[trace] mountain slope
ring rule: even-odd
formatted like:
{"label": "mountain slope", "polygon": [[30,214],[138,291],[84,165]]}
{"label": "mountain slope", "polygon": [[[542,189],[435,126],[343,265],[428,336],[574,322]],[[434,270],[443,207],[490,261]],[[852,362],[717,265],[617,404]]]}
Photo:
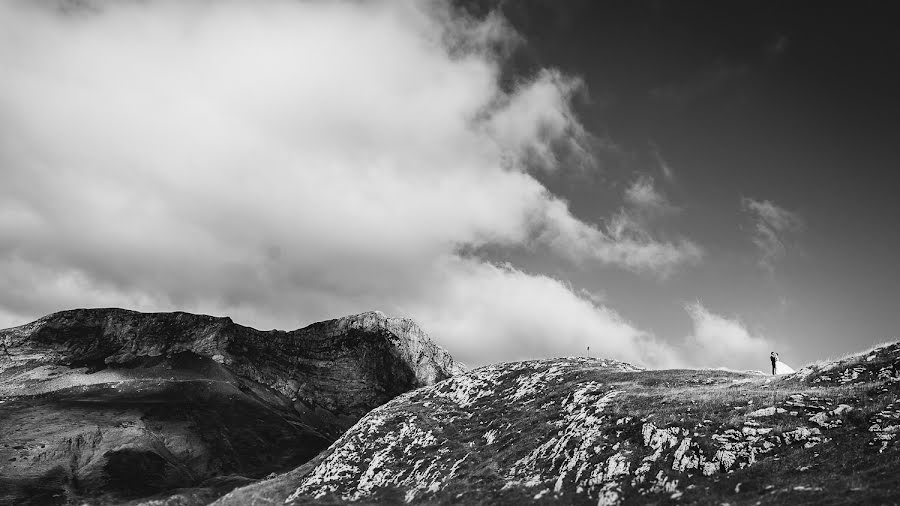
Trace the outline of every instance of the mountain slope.
{"label": "mountain slope", "polygon": [[0,503],[50,504],[93,497],[101,503],[113,503],[187,487],[194,503],[205,503],[231,488],[268,474],[300,465],[316,455],[368,411],[403,392],[438,381],[462,370],[444,350],[436,346],[413,322],[373,312],[318,323],[297,331],[260,331],[233,323],[230,319],[182,313],[139,313],[116,308],[59,312],[20,327],[0,331]]}
{"label": "mountain slope", "polygon": [[758,374],[703,370],[644,371],[619,362],[581,358],[557,359],[486,366],[429,387],[409,392],[372,411],[318,457],[293,472],[238,489],[219,499],[217,505],[339,503],[358,501],[369,503],[423,502],[429,504],[510,504],[554,502],[569,504],[673,503],[786,504],[900,502],[900,486],[896,479],[900,454],[895,438],[900,428],[900,343],[857,356],[775,377]]}

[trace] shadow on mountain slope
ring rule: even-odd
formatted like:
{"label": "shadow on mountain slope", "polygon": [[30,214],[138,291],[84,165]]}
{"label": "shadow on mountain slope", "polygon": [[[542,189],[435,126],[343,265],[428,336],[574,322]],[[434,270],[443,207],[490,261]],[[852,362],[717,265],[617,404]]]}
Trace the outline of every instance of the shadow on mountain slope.
{"label": "shadow on mountain slope", "polygon": [[0,339],[8,352],[0,355],[0,504],[120,503],[143,498],[176,496],[182,504],[205,504],[236,486],[303,464],[324,449],[367,411],[408,390],[449,376],[458,369],[448,354],[436,346],[411,322],[369,313],[321,323],[293,332],[263,332],[233,324],[230,319],[180,313],[145,314],[115,309],[69,311],[52,315],[25,326],[0,331]]}

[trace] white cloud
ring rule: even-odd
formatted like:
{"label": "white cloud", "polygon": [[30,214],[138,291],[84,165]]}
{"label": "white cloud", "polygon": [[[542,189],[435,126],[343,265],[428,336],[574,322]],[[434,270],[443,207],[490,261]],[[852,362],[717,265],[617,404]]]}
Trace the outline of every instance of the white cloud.
{"label": "white cloud", "polygon": [[680,209],[672,204],[656,187],[652,177],[640,176],[626,188],[623,196],[624,204],[611,218],[607,223],[605,235],[608,244],[600,244],[596,241],[576,241],[584,247],[592,244],[596,251],[601,251],[610,256],[620,255],[619,261],[634,271],[651,270],[662,277],[668,276],[676,266],[699,263],[704,254],[703,249],[692,241],[682,238],[666,241],[654,237],[654,229],[663,218],[679,213]]}
{"label": "white cloud", "polygon": [[668,201],[655,187],[653,183],[653,179],[649,177],[639,177],[625,190],[625,202],[638,208],[656,209],[669,207]]}
{"label": "white cloud", "polygon": [[658,146],[654,141],[650,141],[651,154],[656,162],[664,178],[670,183],[674,182],[675,178],[674,170],[669,162],[665,159],[663,157]]}
{"label": "white cloud", "polygon": [[[650,236],[619,237],[573,216],[566,203],[543,187],[529,170],[560,170],[562,155],[590,167],[589,138],[569,107],[580,82],[552,70],[542,71],[507,94],[498,86],[502,59],[520,39],[499,17],[471,20],[436,2],[272,2],[100,2],[92,9],[55,9],[51,2],[3,2],[0,6],[0,134],[0,313],[3,326],[72,306],[114,305],[149,310],[181,309],[231,315],[250,326],[290,328],[320,319],[376,308],[432,323],[426,328],[470,361],[481,355],[479,327],[490,328],[493,342],[512,343],[522,335],[522,353],[536,356],[566,352],[587,334],[635,348],[619,353],[639,361],[653,361],[658,349],[610,309],[588,303],[557,282],[455,255],[458,250],[489,244],[516,248],[538,242],[579,261],[593,261],[643,272],[668,272],[693,258],[690,242],[661,242]],[[499,293],[536,286],[552,287],[545,311],[548,326],[565,330],[541,341],[523,334],[505,300],[458,296],[462,293]],[[586,316],[588,323],[565,323],[572,315]]]}
{"label": "white cloud", "polygon": [[704,253],[701,248],[689,240],[665,241],[655,240],[639,215],[624,210],[613,216],[605,230],[573,218],[563,201],[554,199],[547,202],[544,212],[541,216],[539,240],[550,245],[552,249],[575,260],[592,259],[615,264],[636,272],[651,272],[663,277],[668,276],[677,267],[698,262]]}
{"label": "white cloud", "polygon": [[584,86],[580,80],[567,77],[555,70],[542,70],[535,81],[519,87],[514,94],[501,98],[497,105],[497,109],[487,122],[488,131],[503,144],[511,148],[519,158],[518,162],[525,162],[552,172],[560,167],[560,154],[565,155],[565,161],[581,168],[590,168],[594,163],[587,151],[592,139],[575,117],[569,106],[572,96]]}
{"label": "white cloud", "polygon": [[646,221],[649,221],[664,216],[679,213],[681,209],[671,204],[667,197],[658,189],[652,177],[642,175],[633,181],[625,191],[624,196],[624,201],[626,205],[626,209],[629,213],[637,216]]}
{"label": "white cloud", "polygon": [[768,362],[768,355],[773,344],[765,337],[752,335],[738,319],[727,318],[710,312],[699,301],[685,306],[693,324],[693,333],[688,337],[686,349],[690,355],[685,361],[693,366],[712,367],[725,367],[733,369],[745,369],[764,370]]}
{"label": "white cloud", "polygon": [[759,201],[749,198],[742,198],[741,203],[744,210],[749,213],[753,220],[754,230],[752,240],[759,250],[760,254],[759,265],[770,272],[774,271],[775,264],[786,255],[791,235],[803,229],[804,222],[800,215],[780,207],[769,201]]}
{"label": "white cloud", "polygon": [[527,274],[508,265],[498,266],[468,259],[448,258],[441,272],[447,280],[436,284],[441,289],[430,294],[433,299],[412,302],[409,312],[417,314],[425,326],[448,338],[452,348],[479,350],[471,359],[477,363],[533,358],[536,350],[546,350],[540,355],[561,356],[584,355],[589,345],[592,355],[659,367],[676,364],[676,354],[666,345],[624,319],[614,311],[572,291],[568,286],[558,280],[545,276]]}

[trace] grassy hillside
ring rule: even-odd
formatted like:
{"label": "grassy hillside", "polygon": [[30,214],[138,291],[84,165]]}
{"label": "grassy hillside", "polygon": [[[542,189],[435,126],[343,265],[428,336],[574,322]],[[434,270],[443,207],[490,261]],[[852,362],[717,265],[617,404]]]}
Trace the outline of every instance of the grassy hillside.
{"label": "grassy hillside", "polygon": [[900,344],[895,343],[852,357],[808,367],[786,376],[774,377],[753,373],[700,370],[647,371],[609,360],[574,358],[491,365],[401,396],[369,413],[319,457],[293,472],[232,491],[217,504],[336,503],[361,500],[366,503],[420,502],[425,504],[556,502],[580,504],[661,503],[799,504],[890,503],[900,502],[900,453],[895,437],[900,428]]}

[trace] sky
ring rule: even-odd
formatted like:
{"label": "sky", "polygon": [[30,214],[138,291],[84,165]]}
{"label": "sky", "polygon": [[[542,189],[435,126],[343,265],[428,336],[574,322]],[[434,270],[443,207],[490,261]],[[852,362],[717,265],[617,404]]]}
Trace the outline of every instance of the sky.
{"label": "sky", "polygon": [[899,336],[896,171],[900,156],[899,39],[880,4],[744,2],[444,1],[41,1],[0,2],[0,328],[19,325],[56,311],[80,307],[122,307],[144,311],[187,311],[225,316],[258,329],[294,329],[318,321],[371,310],[414,319],[441,345],[467,364],[589,354],[651,367],[716,367],[764,370],[773,349],[791,366],[862,350]]}

